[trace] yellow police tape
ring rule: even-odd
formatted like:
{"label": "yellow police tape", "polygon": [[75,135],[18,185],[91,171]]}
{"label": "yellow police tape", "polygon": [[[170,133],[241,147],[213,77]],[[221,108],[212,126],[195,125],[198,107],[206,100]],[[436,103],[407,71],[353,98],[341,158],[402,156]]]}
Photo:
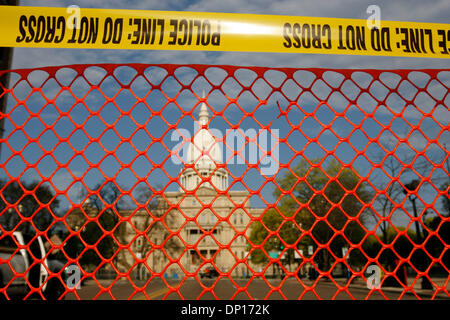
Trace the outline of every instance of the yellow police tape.
{"label": "yellow police tape", "polygon": [[443,58],[450,58],[450,24],[381,21],[378,28],[372,28],[366,20],[268,15],[158,11],[56,8],[38,7],[0,6],[0,46],[11,47],[78,48],[101,49],[187,50],[262,52],[337,54],[412,57]]}

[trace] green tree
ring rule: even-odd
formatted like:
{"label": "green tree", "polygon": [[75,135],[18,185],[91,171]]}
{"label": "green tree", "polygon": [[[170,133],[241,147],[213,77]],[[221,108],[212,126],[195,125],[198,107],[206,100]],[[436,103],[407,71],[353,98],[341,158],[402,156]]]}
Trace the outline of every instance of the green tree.
{"label": "green tree", "polygon": [[[81,257],[79,257],[81,265],[87,269],[94,268],[100,264],[102,260],[111,258],[117,250],[118,246],[109,232],[114,232],[120,220],[118,214],[125,206],[124,202],[120,198],[121,193],[119,187],[113,182],[109,182],[103,185],[99,184],[94,188],[94,192],[88,197],[83,206],[85,213],[78,210],[73,210],[70,214],[74,224],[75,231],[80,231],[81,240],[77,235],[72,235],[67,241],[64,248],[65,251],[70,258],[75,258],[79,256],[84,248],[83,240],[89,246],[95,245],[95,249],[91,248],[85,251]],[[87,217],[96,219],[87,222]],[[83,194],[79,196],[84,199],[87,194]]]}
{"label": "green tree", "polygon": [[[427,239],[425,246],[425,250],[434,258],[438,258],[442,256],[440,263],[437,263],[432,266],[439,270],[438,272],[443,270],[443,267],[450,269],[450,252],[446,250],[446,246],[450,245],[450,222],[448,219],[449,216],[445,217],[436,216],[428,218],[425,222],[427,229],[425,229],[425,235]],[[430,231],[434,233],[429,237]],[[427,256],[426,259],[430,259]]]}
{"label": "green tree", "polygon": [[[33,236],[37,231],[47,231],[50,236],[54,230],[52,229],[54,218],[57,215],[60,202],[48,185],[40,183],[36,181],[29,182],[25,181],[11,181],[7,182],[0,178],[0,188],[2,195],[0,198],[0,224],[3,229],[10,231],[17,227],[15,230],[21,231],[26,236]],[[22,217],[27,218],[32,217],[31,222],[23,221]],[[14,206],[6,209],[8,205]]]}
{"label": "green tree", "polygon": [[[252,229],[250,240],[256,244],[261,244],[265,241],[264,250],[268,251],[278,249],[282,240],[290,247],[286,261],[290,263],[294,254],[294,247],[301,248],[305,253],[306,247],[314,242],[322,244],[329,244],[329,250],[322,250],[317,257],[317,261],[322,269],[327,270],[330,266],[331,253],[337,256],[342,256],[341,249],[351,243],[359,243],[363,238],[365,232],[360,224],[366,223],[367,215],[363,205],[372,199],[372,194],[368,191],[365,183],[361,181],[356,171],[350,167],[344,167],[334,159],[328,162],[325,169],[314,165],[319,163],[318,159],[309,160],[303,159],[292,169],[276,180],[281,189],[276,189],[273,194],[279,199],[277,209],[268,210],[262,218],[262,223],[257,223]],[[252,255],[253,263],[262,263],[268,259],[263,252],[256,250]],[[310,230],[314,239],[301,233],[301,229]],[[277,231],[277,235],[268,237],[270,231]]]}
{"label": "green tree", "polygon": [[399,258],[407,258],[411,253],[414,248],[414,244],[417,240],[417,236],[415,231],[410,229],[405,233],[405,227],[395,227],[390,226],[377,238],[373,236],[367,237],[362,246],[365,253],[370,257],[375,258],[383,248],[383,243],[387,245],[392,244],[392,250],[390,248],[383,250],[378,260],[381,264],[385,266],[388,271],[392,271],[395,266],[395,261]]}

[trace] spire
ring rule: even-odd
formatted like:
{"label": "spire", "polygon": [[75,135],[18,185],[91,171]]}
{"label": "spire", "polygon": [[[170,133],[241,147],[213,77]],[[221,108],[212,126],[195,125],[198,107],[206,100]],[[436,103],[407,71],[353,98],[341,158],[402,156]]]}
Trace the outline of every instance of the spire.
{"label": "spire", "polygon": [[[203,102],[202,102],[199,115],[199,120],[202,125],[204,125],[208,123],[209,119],[209,114],[208,109],[205,103]],[[203,97],[201,98],[205,98],[205,93],[203,90]]]}
{"label": "spire", "polygon": [[[189,145],[187,155],[187,163],[191,164],[194,163],[196,171],[191,168],[182,169],[182,173],[180,179],[180,184],[184,189],[193,190],[199,186],[212,188],[213,185],[221,190],[225,190],[228,186],[228,175],[225,169],[221,168],[216,170],[217,164],[223,163],[221,145],[216,139],[209,128],[202,127],[209,122],[209,111],[206,103],[202,101],[200,107],[199,117],[198,118],[201,128],[196,127],[197,122],[195,122],[194,127],[196,131],[192,140]],[[203,176],[210,177],[206,183],[202,179]],[[202,100],[206,99],[205,93],[203,90]]]}

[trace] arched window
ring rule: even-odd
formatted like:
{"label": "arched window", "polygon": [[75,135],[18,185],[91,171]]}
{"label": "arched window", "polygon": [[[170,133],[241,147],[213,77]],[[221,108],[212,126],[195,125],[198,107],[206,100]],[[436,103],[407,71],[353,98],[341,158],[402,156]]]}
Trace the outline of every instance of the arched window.
{"label": "arched window", "polygon": [[143,243],[143,239],[144,238],[141,237],[137,238],[135,243],[136,245],[136,249],[140,249],[142,247]]}

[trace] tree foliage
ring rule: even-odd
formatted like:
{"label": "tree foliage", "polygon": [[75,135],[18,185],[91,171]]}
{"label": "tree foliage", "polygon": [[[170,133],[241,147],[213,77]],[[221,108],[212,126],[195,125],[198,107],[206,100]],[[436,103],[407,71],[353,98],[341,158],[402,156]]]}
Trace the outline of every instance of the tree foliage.
{"label": "tree foliage", "polygon": [[441,270],[445,267],[450,270],[450,251],[446,250],[446,246],[450,245],[450,221],[448,220],[449,216],[445,217],[435,216],[427,219],[426,223],[425,236],[427,240],[425,244],[425,248],[428,253],[434,258],[442,257],[440,263],[436,263],[435,267]]}
{"label": "tree foliage", "polygon": [[[291,245],[286,261],[291,262],[296,247],[306,252],[307,246],[316,242],[322,244],[328,244],[331,251],[337,256],[341,256],[341,248],[352,243],[359,243],[363,238],[365,232],[361,225],[367,221],[367,215],[364,205],[372,200],[372,195],[368,190],[366,185],[359,177],[356,171],[350,167],[344,167],[334,159],[328,162],[323,170],[321,166],[310,166],[319,163],[318,159],[310,160],[302,159],[294,168],[292,172],[288,171],[276,181],[281,188],[275,190],[274,194],[279,200],[277,208],[268,210],[262,218],[262,223],[257,223],[252,229],[250,240],[256,244],[264,244],[264,251],[279,250],[283,242],[287,245]],[[318,263],[325,269],[329,268],[330,262],[330,252],[323,249],[321,254],[317,256]],[[268,260],[263,252],[255,251],[252,255],[253,263],[261,263]],[[302,234],[302,230],[311,230],[313,238]],[[269,231],[277,231],[278,235],[269,236]]]}
{"label": "tree foliage", "polygon": [[[87,197],[85,193],[79,196],[83,199],[88,197],[83,206],[84,213],[77,209],[70,213],[75,231],[80,231],[80,237],[77,235],[72,235],[67,241],[64,248],[65,251],[70,258],[75,258],[80,255],[86,245],[96,247],[90,248],[83,253],[79,260],[82,266],[86,268],[91,268],[100,264],[102,260],[111,258],[117,250],[118,246],[109,232],[113,232],[117,226],[120,219],[118,213],[123,208],[124,204],[120,197],[121,193],[119,188],[114,182],[109,182],[105,184],[97,184],[92,194]],[[89,222],[87,218],[96,218]]]}
{"label": "tree foliage", "polygon": [[[10,231],[17,227],[15,230],[20,231],[26,236],[33,236],[37,231],[46,231],[52,234],[52,224],[57,213],[60,203],[59,199],[54,197],[55,195],[49,185],[44,184],[40,184],[36,181],[29,182],[27,181],[6,181],[0,178],[0,189],[3,190],[0,199],[0,224],[3,229]],[[26,221],[24,222],[22,217],[27,218],[32,217],[32,223]],[[6,210],[8,205],[13,206]]]}

